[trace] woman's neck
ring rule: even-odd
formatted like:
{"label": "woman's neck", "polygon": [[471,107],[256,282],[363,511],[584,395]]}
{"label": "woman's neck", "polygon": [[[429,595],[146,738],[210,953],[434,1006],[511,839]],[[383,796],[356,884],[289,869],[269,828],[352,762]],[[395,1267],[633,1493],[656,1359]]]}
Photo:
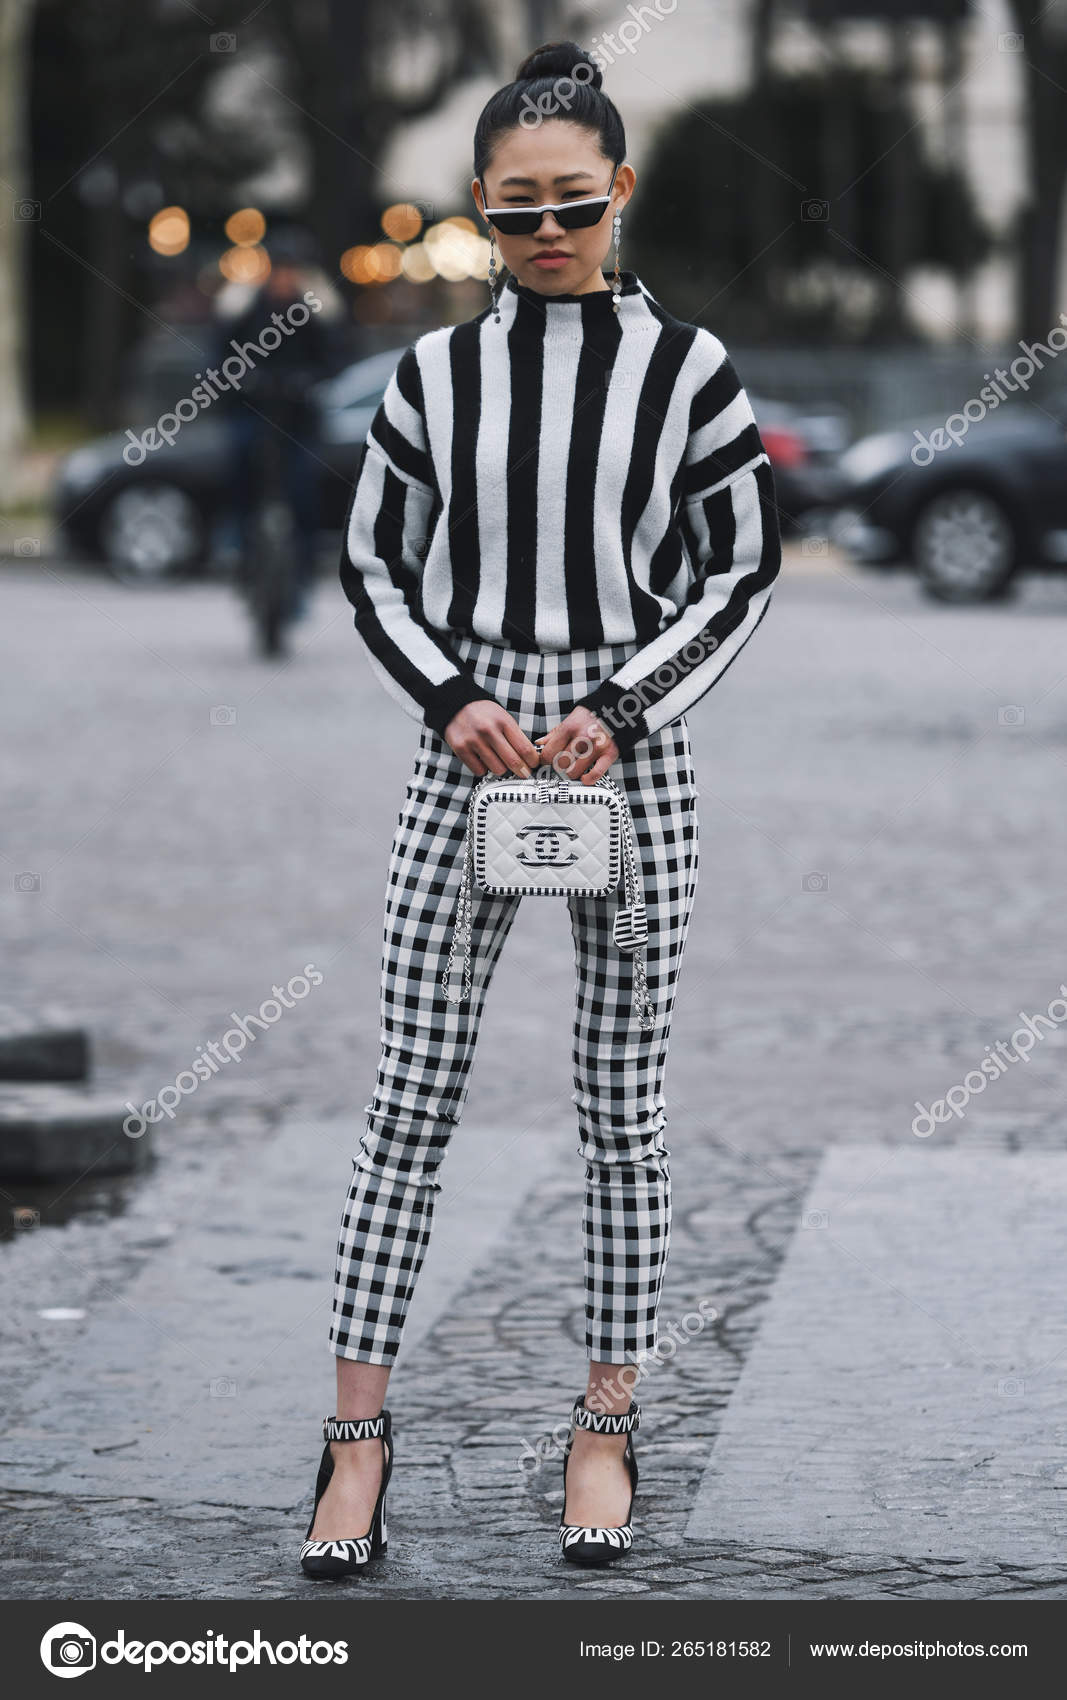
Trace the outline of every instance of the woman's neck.
{"label": "woman's neck", "polygon": [[[563,307],[572,306],[576,303],[585,303],[587,311],[599,313],[611,308],[611,299],[614,293],[611,283],[601,272],[601,287],[590,287],[580,291],[552,293],[540,290],[519,280],[515,274],[508,272],[502,292],[514,294],[520,302],[549,313],[555,304]],[[641,293],[636,274],[629,270],[620,270],[620,295],[625,299]]]}

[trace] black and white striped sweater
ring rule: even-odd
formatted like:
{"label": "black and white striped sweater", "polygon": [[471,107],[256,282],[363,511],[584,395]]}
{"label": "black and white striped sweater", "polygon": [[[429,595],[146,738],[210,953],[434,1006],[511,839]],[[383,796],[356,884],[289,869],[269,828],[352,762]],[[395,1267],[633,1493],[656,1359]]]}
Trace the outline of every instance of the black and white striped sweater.
{"label": "black and white striped sweater", "polygon": [[402,355],[371,426],[350,501],[340,571],[372,668],[407,712],[439,733],[469,701],[489,698],[452,645],[460,632],[522,650],[549,651],[627,643],[632,653],[582,701],[598,714],[623,753],[685,712],[721,677],[765,614],[782,559],[772,472],[748,399],[724,346],[709,330],[672,317],[631,271],[624,271],[618,314],[610,291],[548,297],[509,278],[500,292],[498,324],[490,307],[466,322],[424,333]]}

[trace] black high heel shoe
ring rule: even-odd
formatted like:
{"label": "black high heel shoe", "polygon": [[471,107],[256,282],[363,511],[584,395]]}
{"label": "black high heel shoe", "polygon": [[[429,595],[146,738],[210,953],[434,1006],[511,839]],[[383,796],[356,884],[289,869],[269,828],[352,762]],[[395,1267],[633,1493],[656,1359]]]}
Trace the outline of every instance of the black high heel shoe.
{"label": "black high heel shoe", "polygon": [[[575,1402],[564,1457],[564,1502],[560,1517],[559,1542],[563,1557],[580,1565],[604,1565],[614,1561],[633,1544],[632,1518],[638,1471],[632,1437],[640,1422],[640,1408],[632,1397],[627,1412],[615,1415],[586,1409],[582,1394]],[[619,1527],[570,1525],[565,1521],[567,1466],[576,1427],[612,1435],[626,1433],[628,1437],[623,1455],[631,1480],[631,1496],[626,1522]]]}
{"label": "black high heel shoe", "polygon": [[[316,1483],[315,1502],[305,1539],[300,1550],[300,1561],[305,1574],[314,1579],[337,1579],[361,1571],[372,1558],[387,1551],[387,1531],[385,1511],[386,1492],[393,1466],[393,1448],[390,1411],[383,1408],[377,1417],[345,1420],[330,1416],[323,1420],[324,1449]],[[334,1539],[310,1538],[318,1506],[333,1474],[334,1461],[329,1442],[336,1440],[356,1441],[380,1437],[383,1443],[383,1468],[381,1482],[370,1526],[365,1534],[349,1538]]]}

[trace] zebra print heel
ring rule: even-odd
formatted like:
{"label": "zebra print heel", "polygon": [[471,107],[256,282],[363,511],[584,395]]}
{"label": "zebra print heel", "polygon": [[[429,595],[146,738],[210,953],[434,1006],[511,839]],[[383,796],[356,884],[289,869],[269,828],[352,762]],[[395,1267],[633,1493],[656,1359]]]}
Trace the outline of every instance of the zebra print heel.
{"label": "zebra print heel", "polygon": [[[393,1448],[390,1411],[383,1409],[376,1418],[344,1419],[328,1416],[323,1421],[324,1448],[317,1477],[314,1507],[305,1538],[300,1550],[300,1562],[305,1575],[316,1580],[335,1580],[362,1571],[371,1559],[387,1552],[386,1492],[392,1472]],[[380,1437],[383,1444],[383,1470],[379,1491],[369,1529],[362,1536],[339,1539],[311,1538],[319,1503],[333,1474],[334,1463],[330,1442],[334,1440],[355,1441]]]}
{"label": "zebra print heel", "polygon": [[[560,1517],[559,1544],[564,1558],[579,1565],[607,1565],[633,1547],[632,1517],[638,1472],[632,1437],[640,1422],[640,1408],[632,1397],[627,1412],[613,1415],[587,1409],[582,1395],[575,1401],[571,1421],[571,1428],[564,1454],[564,1502]],[[622,1526],[587,1526],[568,1524],[565,1520],[567,1470],[574,1430],[578,1427],[606,1434],[626,1433],[628,1437],[623,1455],[631,1480],[631,1498],[626,1520]]]}

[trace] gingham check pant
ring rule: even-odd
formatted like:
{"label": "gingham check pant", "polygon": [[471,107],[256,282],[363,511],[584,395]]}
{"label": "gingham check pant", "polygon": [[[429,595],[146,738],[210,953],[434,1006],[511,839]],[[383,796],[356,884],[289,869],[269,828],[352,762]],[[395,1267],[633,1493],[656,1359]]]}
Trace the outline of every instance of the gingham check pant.
{"label": "gingham check pant", "polygon": [[[461,1004],[445,1001],[442,988],[461,875],[467,804],[475,777],[438,734],[424,727],[394,837],[388,871],[381,978],[381,1053],[375,1088],[341,1217],[329,1342],[334,1354],[371,1363],[392,1364],[429,1239],[440,1165],[465,1103],[484,996],[521,898],[472,892],[471,993]],[[589,1358],[610,1363],[634,1361],[655,1348],[660,1294],[669,1246],[671,1203],[663,1077],[677,980],[698,873],[698,822],[688,729],[684,717],[644,740],[607,770],[629,797],[648,920],[647,979],[657,1018],[651,1031],[642,1030],[633,1002],[632,959],[613,944],[612,923],[622,895],[528,898],[568,904],[577,966],[572,1078],[586,1185],[581,1217],[585,1291],[585,1338]],[[530,736],[541,736],[634,650],[626,644],[557,652],[522,652],[468,636],[452,640],[476,676]]]}

